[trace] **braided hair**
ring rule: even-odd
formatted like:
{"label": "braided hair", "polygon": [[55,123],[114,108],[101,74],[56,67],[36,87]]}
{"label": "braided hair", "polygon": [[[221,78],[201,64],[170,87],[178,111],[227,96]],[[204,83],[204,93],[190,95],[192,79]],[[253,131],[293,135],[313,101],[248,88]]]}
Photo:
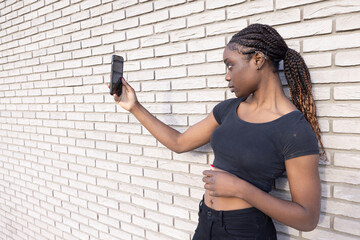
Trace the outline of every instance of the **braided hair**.
{"label": "braided hair", "polygon": [[[227,45],[230,50],[236,50],[247,56],[248,62],[256,51],[260,51],[265,54],[270,61],[270,65],[274,73],[279,73],[279,62],[284,59],[284,72],[290,91],[291,99],[293,103],[303,114],[306,119],[310,124],[316,135],[320,143],[322,150],[321,156],[326,160],[326,153],[321,138],[321,133],[316,115],[316,108],[312,93],[310,73],[304,60],[298,52],[288,47],[284,40],[276,30],[270,26],[262,24],[251,24],[233,36]],[[239,51],[239,45],[243,48]]]}

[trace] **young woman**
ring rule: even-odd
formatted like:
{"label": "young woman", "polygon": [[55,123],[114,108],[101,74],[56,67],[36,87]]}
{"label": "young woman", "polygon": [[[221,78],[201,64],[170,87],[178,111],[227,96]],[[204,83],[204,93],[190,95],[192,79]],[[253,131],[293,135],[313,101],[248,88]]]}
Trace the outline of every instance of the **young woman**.
{"label": "young woman", "polygon": [[[207,240],[246,239],[269,240],[277,239],[272,219],[302,231],[311,231],[317,226],[320,210],[320,182],[318,170],[319,151],[318,140],[324,153],[324,149],[321,142],[319,125],[316,117],[315,104],[312,96],[310,75],[303,58],[294,50],[289,48],[277,31],[268,25],[252,24],[235,34],[225,48],[223,58],[228,70],[225,78],[231,91],[237,97],[220,102],[207,117],[184,132],[180,133],[157,119],[146,110],[137,100],[135,92],[123,78],[124,89],[121,96],[114,96],[115,101],[121,106],[132,113],[149,131],[154,137],[171,150],[180,153],[192,150],[210,142],[215,156],[212,169],[204,171],[205,194],[199,205],[199,222],[192,240]],[[282,175],[286,169],[291,195],[291,201],[280,199],[269,194],[276,178]],[[292,103],[284,94],[279,74],[279,63],[284,59],[284,73],[290,89]]]}

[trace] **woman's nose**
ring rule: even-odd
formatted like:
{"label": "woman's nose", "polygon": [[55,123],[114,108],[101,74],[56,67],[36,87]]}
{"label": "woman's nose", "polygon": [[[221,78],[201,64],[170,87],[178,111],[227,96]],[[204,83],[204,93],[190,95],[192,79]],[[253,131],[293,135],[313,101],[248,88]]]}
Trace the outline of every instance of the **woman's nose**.
{"label": "woman's nose", "polygon": [[231,80],[230,75],[228,70],[225,76],[225,79],[226,81],[230,81]]}

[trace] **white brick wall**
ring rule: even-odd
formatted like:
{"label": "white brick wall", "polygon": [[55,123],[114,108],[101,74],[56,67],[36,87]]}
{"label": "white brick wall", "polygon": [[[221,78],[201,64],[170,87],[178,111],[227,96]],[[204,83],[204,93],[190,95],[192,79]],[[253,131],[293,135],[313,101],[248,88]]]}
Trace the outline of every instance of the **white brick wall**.
{"label": "white brick wall", "polygon": [[[167,149],[149,134],[136,119],[114,103],[105,84],[109,79],[111,54],[119,54],[125,57],[125,77],[136,90],[140,101],[161,120],[181,131],[205,117],[216,103],[233,96],[226,88],[224,78],[225,68],[222,62],[222,51],[230,36],[251,23],[259,22],[274,26],[286,40],[291,47],[301,52],[310,69],[323,139],[330,162],[319,164],[322,183],[322,206],[319,226],[313,232],[301,232],[276,222],[279,239],[360,239],[360,151],[360,80],[359,76],[360,18],[360,2],[350,0],[223,0],[115,0],[33,0],[23,1],[5,0],[0,3],[0,239],[76,239],[167,240],[171,239],[190,240],[196,227],[198,204],[204,192],[201,173],[214,160],[209,144],[189,153],[177,154]],[[276,183],[274,195],[289,199],[287,178],[281,178]]]}

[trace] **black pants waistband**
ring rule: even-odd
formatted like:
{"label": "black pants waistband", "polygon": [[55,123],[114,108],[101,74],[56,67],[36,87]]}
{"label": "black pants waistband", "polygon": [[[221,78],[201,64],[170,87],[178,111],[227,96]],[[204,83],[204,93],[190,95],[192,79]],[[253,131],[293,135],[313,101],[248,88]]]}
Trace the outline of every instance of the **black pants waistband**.
{"label": "black pants waistband", "polygon": [[231,210],[216,210],[211,208],[206,205],[204,199],[204,195],[203,197],[199,204],[199,213],[202,214],[207,214],[209,218],[210,216],[215,219],[217,218],[220,220],[226,219],[230,219],[234,217],[238,218],[242,216],[247,217],[250,215],[254,217],[268,217],[264,213],[257,209],[258,208],[252,207],[243,209]]}

